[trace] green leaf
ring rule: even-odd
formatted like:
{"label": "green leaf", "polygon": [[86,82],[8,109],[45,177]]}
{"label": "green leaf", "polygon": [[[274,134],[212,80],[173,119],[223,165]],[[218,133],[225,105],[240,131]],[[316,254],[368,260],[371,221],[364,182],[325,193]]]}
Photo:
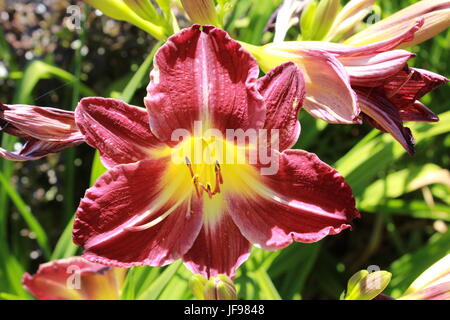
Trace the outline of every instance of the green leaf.
{"label": "green leaf", "polygon": [[376,213],[382,212],[386,214],[391,214],[407,216],[414,218],[426,219],[441,220],[450,221],[450,207],[446,205],[436,204],[430,205],[422,201],[417,200],[407,201],[395,199],[391,199],[379,204],[372,206],[368,206],[364,207],[364,211]]}
{"label": "green leaf", "polygon": [[178,269],[182,266],[182,261],[178,260],[166,268],[162,273],[148,288],[144,290],[144,292],[137,297],[137,300],[154,300],[158,299],[158,298],[169,283],[173,276],[177,273]]}
{"label": "green leaf", "polygon": [[[25,298],[29,296],[23,287],[21,281],[22,277],[25,272],[22,266],[13,255],[12,256],[7,247],[3,245],[0,245],[0,269],[5,272],[5,276],[10,293],[11,292]],[[3,283],[0,285],[4,285],[7,283]]]}
{"label": "green leaf", "polygon": [[98,150],[95,153],[93,161],[91,168],[91,172],[90,183],[91,186],[95,184],[95,182],[101,175],[107,171],[107,170],[102,163],[100,159],[100,154]]}
{"label": "green leaf", "polygon": [[238,271],[235,282],[238,294],[238,298],[249,300],[281,300],[281,297],[275,287],[270,277],[267,273],[267,271],[262,268],[257,269],[253,271],[249,271],[245,264],[238,269]]}
{"label": "green leaf", "polygon": [[20,296],[4,292],[0,292],[0,300],[27,300],[27,298]]}
{"label": "green leaf", "polygon": [[138,296],[142,294],[162,272],[161,268],[145,266],[139,266],[135,267],[132,267],[128,273],[126,278],[122,295],[122,300],[134,300]]}
{"label": "green leaf", "polygon": [[359,208],[364,211],[366,207],[372,207],[378,204],[382,204],[385,199],[396,198],[430,184],[439,183],[450,185],[450,174],[447,170],[443,169],[436,165],[432,164],[426,164],[419,167],[404,169],[388,175],[384,178],[376,181],[366,188],[363,193],[359,202]]}
{"label": "green leaf", "polygon": [[[362,194],[367,186],[372,182],[379,172],[385,170],[387,166],[407,153],[390,135],[380,133],[377,129],[373,131],[352,148],[347,154],[338,160],[334,166],[346,179],[351,186],[355,195],[358,196]],[[415,123],[410,126],[417,141],[417,147],[419,153],[420,148],[424,141],[438,135],[446,133],[450,131],[450,110],[439,115],[440,122],[431,124],[427,123]]]}
{"label": "green leaf", "polygon": [[78,245],[77,247],[73,242],[72,237],[73,222],[74,218],[72,218],[66,226],[55,247],[50,260],[55,260],[75,256],[78,249]]}
{"label": "green leaf", "polygon": [[28,226],[36,235],[36,240],[46,257],[50,257],[51,253],[47,235],[43,228],[38,221],[30,211],[28,207],[24,201],[14,188],[9,184],[9,182],[0,171],[0,183],[10,198],[17,209]]}
{"label": "green leaf", "polygon": [[155,44],[152,50],[133,76],[123,91],[121,98],[122,101],[129,103],[133,97],[136,91],[142,86],[144,78],[148,77],[149,73],[153,60],[154,56],[163,43],[160,41]]}
{"label": "green leaf", "polygon": [[32,92],[36,85],[41,79],[56,78],[68,85],[80,85],[80,90],[81,94],[88,96],[95,96],[95,92],[89,88],[82,84],[79,84],[78,78],[72,74],[62,69],[39,60],[35,60],[28,65],[20,82],[20,88],[16,89],[14,99],[15,103],[32,104]]}
{"label": "green leaf", "polygon": [[316,243],[306,244],[296,243],[290,246],[296,248],[290,252],[295,258],[292,262],[287,264],[285,260],[281,260],[279,264],[286,264],[289,268],[284,274],[284,279],[280,288],[280,292],[284,299],[292,299],[296,294],[300,294],[304,288],[306,282],[311,273],[316,262],[321,248],[321,242]]}
{"label": "green leaf", "polygon": [[192,272],[187,269],[183,264],[176,274],[172,278],[166,287],[161,294],[158,299],[161,300],[184,300],[193,298],[193,294],[189,287],[189,280],[192,276]]}

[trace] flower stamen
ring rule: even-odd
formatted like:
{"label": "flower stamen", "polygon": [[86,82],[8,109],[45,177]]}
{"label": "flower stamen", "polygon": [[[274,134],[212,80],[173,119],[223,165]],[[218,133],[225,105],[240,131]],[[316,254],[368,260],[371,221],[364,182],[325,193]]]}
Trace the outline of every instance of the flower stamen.
{"label": "flower stamen", "polygon": [[203,191],[207,193],[209,198],[211,198],[216,194],[220,193],[221,190],[220,185],[223,184],[223,178],[220,165],[217,160],[214,166],[215,178],[215,185],[214,190],[209,182],[205,184],[201,182],[199,176],[194,172],[192,164],[188,156],[185,157],[187,167],[188,167],[190,174],[192,178],[192,183],[193,183],[198,197],[201,198],[203,194]]}
{"label": "flower stamen", "polygon": [[186,155],[185,160],[186,160],[186,164],[188,167],[192,178],[193,176],[194,178],[194,173],[192,167],[192,165],[189,158]]}

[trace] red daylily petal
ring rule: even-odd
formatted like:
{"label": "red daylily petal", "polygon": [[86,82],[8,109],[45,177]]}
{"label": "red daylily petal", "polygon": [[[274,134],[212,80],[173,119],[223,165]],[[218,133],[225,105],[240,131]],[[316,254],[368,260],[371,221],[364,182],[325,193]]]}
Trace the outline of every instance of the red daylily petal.
{"label": "red daylily petal", "polygon": [[424,19],[419,19],[414,22],[412,26],[404,29],[402,33],[388,39],[364,45],[356,46],[345,44],[336,43],[321,41],[288,41],[281,44],[276,44],[276,48],[287,50],[294,53],[297,50],[303,50],[307,49],[325,51],[339,58],[351,56],[366,56],[384,52],[395,49],[400,43],[411,41],[414,37],[414,35],[424,23]]}
{"label": "red daylily petal", "polygon": [[403,127],[403,123],[399,113],[395,105],[388,99],[384,96],[374,91],[359,88],[358,90],[357,88],[358,98],[362,112],[369,117],[369,123],[382,131],[390,133],[407,151],[410,155],[414,154],[415,150],[414,146],[415,142],[410,129]]}
{"label": "red daylily petal", "polygon": [[317,118],[321,119],[330,123],[342,123],[347,124],[359,122],[357,118],[360,112],[357,103],[356,95],[351,87],[349,77],[343,65],[333,56],[325,52],[310,50],[305,50],[297,53],[301,56],[301,63],[296,61],[304,72],[306,83],[306,94],[303,107],[312,115]]}
{"label": "red daylily petal", "polygon": [[[353,46],[354,49],[350,50],[351,54],[360,54],[364,55],[370,52],[382,52],[390,50],[397,48],[400,44],[412,41],[416,32],[425,24],[425,20],[422,16],[421,18],[417,18],[414,22],[410,21],[406,21],[405,27],[402,29],[399,28],[400,31],[395,34],[390,38],[380,41],[372,43],[365,45]],[[352,45],[352,37],[343,43],[347,43]]]}
{"label": "red daylily petal", "polygon": [[[52,108],[39,107],[27,105],[4,105],[0,104],[0,120],[5,123],[0,127],[3,127],[7,133],[16,135],[25,138],[31,137],[39,140],[51,142],[72,141],[81,140],[82,138],[75,123],[74,114],[73,112],[60,109]],[[9,132],[8,127],[12,128]]]}
{"label": "red daylily petal", "polygon": [[212,224],[204,223],[203,227],[191,249],[184,255],[183,259],[187,267],[194,273],[198,273],[202,274],[208,278],[220,274],[226,274],[233,278],[237,269],[242,263],[246,261],[250,254],[250,243],[243,236],[227,212],[221,216],[220,221],[216,221]]}
{"label": "red daylily petal", "polygon": [[234,194],[228,198],[228,204],[232,218],[242,233],[251,243],[256,244],[267,250],[277,250],[285,247],[294,241],[305,242],[315,242],[328,235],[334,235],[351,226],[351,222],[353,218],[359,217],[351,189],[338,172],[318,159],[316,155],[300,150],[287,150],[280,154],[278,173],[272,176],[266,176],[266,184],[272,191],[250,196],[242,194]]}
{"label": "red daylily petal", "polygon": [[450,300],[450,281],[446,282],[428,286],[416,292],[407,295],[400,298],[403,300],[442,300],[440,301],[446,300]]}
{"label": "red daylily petal", "polygon": [[59,152],[67,148],[81,144],[83,141],[83,139],[66,143],[40,141],[35,139],[29,139],[23,146],[19,151],[15,151],[13,152],[0,148],[0,157],[12,161],[25,161],[36,160],[46,156],[49,154]]}
{"label": "red daylily petal", "polygon": [[73,112],[52,108],[48,108],[25,105],[8,105],[0,104],[0,131],[27,140],[24,145],[19,151],[10,151],[0,148],[0,157],[13,161],[26,161],[39,159],[51,153],[55,153],[69,147],[78,145],[84,142],[84,138],[76,126]]}
{"label": "red daylily petal", "polygon": [[435,122],[439,121],[439,117],[433,112],[423,104],[419,101],[415,101],[413,104],[405,107],[399,107],[398,109],[400,117],[403,121],[426,122]]}
{"label": "red daylily petal", "polygon": [[174,130],[183,129],[193,132],[194,120],[204,121],[203,125],[221,130],[234,129],[261,128],[264,122],[265,114],[261,96],[256,89],[256,79],[259,73],[259,68],[253,57],[223,31],[212,26],[201,26],[195,25],[171,37],[155,56],[155,67],[151,74],[151,80],[147,88],[148,94],[144,101],[149,113],[151,130],[159,138],[163,141],[169,141]]}
{"label": "red daylily petal", "polygon": [[[136,265],[144,265],[161,266],[169,263],[179,258],[189,250],[200,231],[202,215],[197,198],[187,199],[178,199],[168,192],[162,184],[161,180],[168,161],[156,160],[146,160],[135,163],[116,166],[100,177],[94,186],[87,191],[78,208],[74,226],[73,237],[76,244],[84,247],[84,257],[90,261],[122,267],[128,267]],[[147,225],[152,222],[153,226]]]}
{"label": "red daylily petal", "polygon": [[8,151],[2,148],[0,148],[0,157],[7,160],[12,161],[23,161],[36,160],[42,158],[40,157],[36,157],[25,155],[21,155],[20,153],[22,152],[14,152]]}
{"label": "red daylily petal", "polygon": [[394,50],[386,52],[363,56],[355,56],[338,58],[344,66],[350,77],[351,83],[352,85],[374,87],[382,84],[386,82],[386,78],[392,77],[402,70],[406,65],[407,61],[415,55],[409,52],[402,50]]}
{"label": "red daylily petal", "polygon": [[396,105],[403,108],[412,104],[417,100],[421,99],[424,95],[430,92],[449,81],[448,79],[438,74],[425,70],[414,68],[406,68],[399,72],[394,76],[390,78],[384,83],[383,88],[385,95]]}
{"label": "red daylily petal", "polygon": [[287,62],[277,67],[258,80],[258,90],[263,95],[266,108],[266,120],[264,125],[264,129],[275,129],[279,130],[279,150],[284,150],[293,146],[296,142],[300,134],[300,124],[297,119],[299,111],[302,105],[305,93],[305,84],[302,72],[293,62]]}
{"label": "red daylily petal", "polygon": [[[119,291],[122,284],[120,280],[115,277],[114,270],[106,266],[90,262],[80,257],[73,257],[54,261],[39,265],[38,271],[35,275],[25,274],[22,280],[24,287],[36,298],[42,300],[71,300],[101,298],[120,299]],[[95,290],[91,290],[93,284],[97,285]],[[99,297],[99,293],[104,295]],[[75,279],[77,276],[79,280]]]}
{"label": "red daylily petal", "polygon": [[76,109],[75,115],[77,124],[80,130],[83,134],[88,144],[99,150],[103,163],[108,167],[112,167],[116,165],[130,163],[151,158],[149,150],[162,143],[154,137],[150,130],[148,119],[148,115],[145,109],[129,105],[119,100],[95,97],[82,99]]}

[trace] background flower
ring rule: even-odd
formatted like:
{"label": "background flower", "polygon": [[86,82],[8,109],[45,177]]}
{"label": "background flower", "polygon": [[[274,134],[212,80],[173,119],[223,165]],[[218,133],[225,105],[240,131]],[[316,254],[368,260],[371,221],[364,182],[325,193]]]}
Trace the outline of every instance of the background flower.
{"label": "background flower", "polygon": [[22,280],[24,286],[36,299],[43,300],[116,300],[120,299],[122,289],[126,273],[126,269],[113,268],[98,264],[92,263],[80,257],[71,257],[42,264],[35,275],[25,274]]}

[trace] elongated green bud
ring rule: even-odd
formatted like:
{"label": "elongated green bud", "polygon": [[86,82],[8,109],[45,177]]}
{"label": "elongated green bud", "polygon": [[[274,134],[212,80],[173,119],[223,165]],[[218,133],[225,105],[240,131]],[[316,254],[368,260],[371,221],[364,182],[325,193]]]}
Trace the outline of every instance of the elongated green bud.
{"label": "elongated green bud", "polygon": [[339,13],[336,18],[334,22],[325,39],[326,41],[330,41],[334,38],[339,37],[345,34],[350,31],[363,21],[363,20],[371,11],[373,7],[375,0],[352,0],[347,3]]}
{"label": "elongated green bud", "polygon": [[318,5],[316,11],[313,24],[313,33],[311,36],[311,40],[322,40],[327,34],[331,28],[337,15],[339,11],[340,5],[340,0],[321,0]]}
{"label": "elongated green bud", "polygon": [[162,20],[160,15],[157,12],[150,0],[123,0],[125,4],[142,18],[151,22],[157,23],[158,22]]}
{"label": "elongated green bud", "polygon": [[302,40],[307,41],[305,40],[310,40],[313,33],[313,25],[317,7],[318,3],[314,0],[312,0],[306,7],[303,12],[301,16],[300,21]]}
{"label": "elongated green bud", "polygon": [[159,40],[166,38],[166,29],[161,25],[161,21],[149,21],[152,15],[152,14],[148,11],[151,5],[144,6],[144,0],[129,1],[119,0],[86,0],[86,2],[95,8],[101,11],[106,15],[114,19],[130,23],[136,26],[150,34],[155,38]]}
{"label": "elongated green bud", "polygon": [[206,284],[208,280],[204,276],[199,274],[195,274],[190,278],[189,282],[189,286],[194,296],[197,300],[205,300],[204,293],[204,289]]}
{"label": "elongated green bud", "polygon": [[219,24],[217,13],[214,4],[214,0],[181,0],[184,9],[192,22],[198,24],[204,25],[207,24],[214,25],[218,26]]}

